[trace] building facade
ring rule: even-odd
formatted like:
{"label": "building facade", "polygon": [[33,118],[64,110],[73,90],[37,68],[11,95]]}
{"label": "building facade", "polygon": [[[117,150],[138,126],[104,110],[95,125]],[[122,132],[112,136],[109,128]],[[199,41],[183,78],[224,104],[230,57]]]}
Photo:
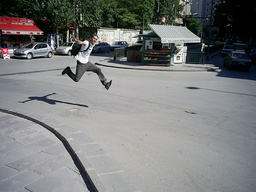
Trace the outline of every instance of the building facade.
{"label": "building facade", "polygon": [[216,26],[214,26],[214,14],[216,5],[217,5],[222,1],[220,0],[192,0],[191,9],[191,15],[193,15],[193,17],[197,18],[201,21],[203,29],[209,28],[210,26],[211,30],[211,37],[217,36],[218,34],[218,27]]}

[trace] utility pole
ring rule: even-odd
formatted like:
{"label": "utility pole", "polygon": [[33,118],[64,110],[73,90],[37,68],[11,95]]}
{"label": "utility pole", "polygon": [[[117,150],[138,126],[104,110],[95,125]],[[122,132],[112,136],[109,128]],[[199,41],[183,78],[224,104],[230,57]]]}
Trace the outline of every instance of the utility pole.
{"label": "utility pole", "polygon": [[207,55],[206,59],[208,62],[210,58],[209,54],[210,56],[210,46],[211,40],[212,28],[212,24],[213,10],[213,0],[211,0],[211,4],[210,19],[209,29],[208,40]]}

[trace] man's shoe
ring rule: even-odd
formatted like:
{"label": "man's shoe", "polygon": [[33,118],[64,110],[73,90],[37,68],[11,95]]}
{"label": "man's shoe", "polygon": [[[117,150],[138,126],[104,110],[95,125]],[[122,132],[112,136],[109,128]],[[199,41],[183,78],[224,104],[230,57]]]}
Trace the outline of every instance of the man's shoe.
{"label": "man's shoe", "polygon": [[70,69],[70,67],[66,67],[62,72],[62,75],[66,74]]}
{"label": "man's shoe", "polygon": [[112,80],[110,81],[105,84],[105,88],[108,90],[110,87],[112,83]]}

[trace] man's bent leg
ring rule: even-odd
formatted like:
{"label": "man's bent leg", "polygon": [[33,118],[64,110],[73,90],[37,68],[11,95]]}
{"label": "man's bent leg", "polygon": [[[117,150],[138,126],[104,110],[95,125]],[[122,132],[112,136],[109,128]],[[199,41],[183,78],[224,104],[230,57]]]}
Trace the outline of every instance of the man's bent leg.
{"label": "man's bent leg", "polygon": [[97,74],[102,84],[104,85],[107,90],[109,89],[112,83],[112,80],[108,82],[107,81],[107,80],[101,71],[101,69],[95,65],[90,62],[89,62],[85,65],[87,65],[87,71],[91,71]]}
{"label": "man's bent leg", "polygon": [[83,64],[78,61],[77,60],[76,73],[75,75],[71,70],[69,66],[65,68],[62,72],[62,75],[67,74],[73,81],[78,82],[81,78],[85,72],[87,68],[85,64]]}
{"label": "man's bent leg", "polygon": [[76,82],[78,82],[81,78],[87,69],[87,68],[86,64],[83,64],[78,61],[77,62],[76,71],[76,75],[75,75],[73,80]]}
{"label": "man's bent leg", "polygon": [[105,85],[107,81],[107,80],[101,71],[101,69],[95,65],[93,64],[89,61],[86,65],[87,65],[87,71],[91,71],[97,74],[99,78],[103,85]]}

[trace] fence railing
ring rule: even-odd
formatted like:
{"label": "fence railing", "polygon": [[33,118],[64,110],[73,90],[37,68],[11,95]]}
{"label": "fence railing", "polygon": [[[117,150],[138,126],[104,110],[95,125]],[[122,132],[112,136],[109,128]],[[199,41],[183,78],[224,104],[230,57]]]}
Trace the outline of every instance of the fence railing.
{"label": "fence railing", "polygon": [[186,63],[191,64],[204,64],[205,62],[205,53],[203,52],[187,52],[186,61]]}

